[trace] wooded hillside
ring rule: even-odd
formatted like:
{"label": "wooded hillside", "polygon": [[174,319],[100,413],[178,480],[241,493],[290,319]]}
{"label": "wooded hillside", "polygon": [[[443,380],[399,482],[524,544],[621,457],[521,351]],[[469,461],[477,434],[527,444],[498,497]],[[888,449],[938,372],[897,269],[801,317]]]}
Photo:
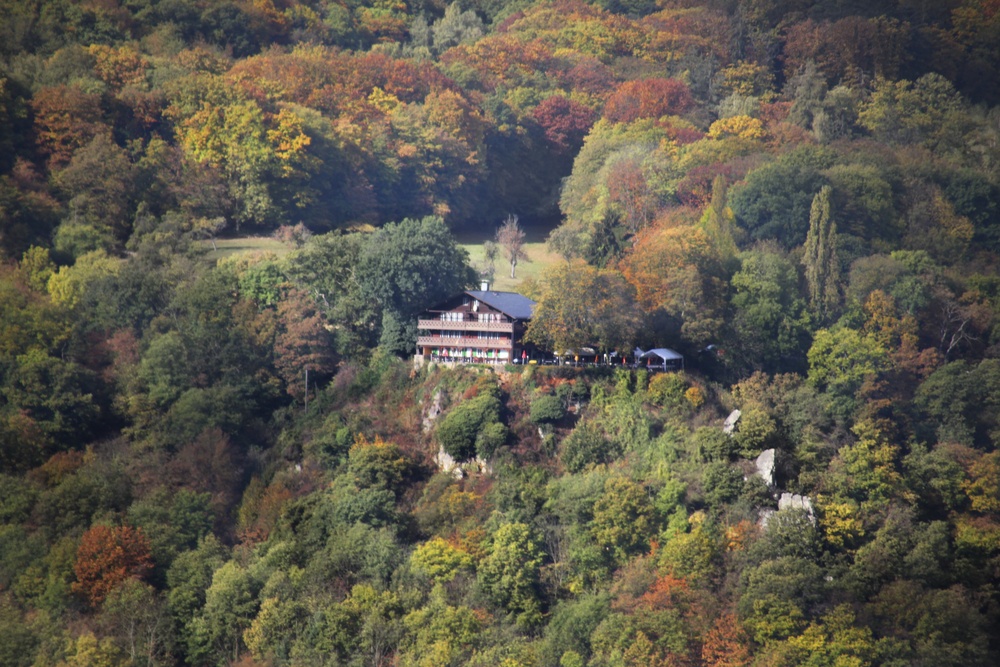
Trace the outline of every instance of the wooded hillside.
{"label": "wooded hillside", "polygon": [[[472,0],[457,3],[350,0],[0,0],[0,667],[223,665],[526,666],[991,666],[1000,661],[1000,107],[1000,5],[994,0],[715,0]],[[501,255],[470,257],[452,235],[485,240],[514,215],[560,259],[519,284],[540,305],[527,336],[547,349],[669,347],[686,355],[685,373],[603,368],[411,368],[417,314],[491,273],[510,273]],[[283,252],[218,252],[217,240],[273,235]],[[731,434],[722,425],[734,408],[742,413]]]}

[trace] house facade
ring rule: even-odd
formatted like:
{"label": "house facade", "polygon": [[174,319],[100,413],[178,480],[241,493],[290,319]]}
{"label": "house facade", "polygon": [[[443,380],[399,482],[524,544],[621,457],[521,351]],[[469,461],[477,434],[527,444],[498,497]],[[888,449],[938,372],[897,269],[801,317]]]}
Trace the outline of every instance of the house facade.
{"label": "house facade", "polygon": [[528,353],[522,342],[524,332],[534,310],[535,302],[517,293],[490,291],[485,283],[480,290],[472,290],[463,292],[421,314],[418,319],[417,362],[428,362],[505,364],[521,358]]}

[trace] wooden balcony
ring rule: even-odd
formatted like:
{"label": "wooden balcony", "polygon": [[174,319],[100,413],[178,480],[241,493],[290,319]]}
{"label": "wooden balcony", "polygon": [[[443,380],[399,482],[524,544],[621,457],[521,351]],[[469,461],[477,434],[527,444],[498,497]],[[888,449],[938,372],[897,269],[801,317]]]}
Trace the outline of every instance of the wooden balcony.
{"label": "wooden balcony", "polygon": [[432,331],[491,331],[513,333],[513,322],[479,321],[453,321],[434,319],[418,319],[418,329]]}
{"label": "wooden balcony", "polygon": [[491,339],[474,337],[448,337],[429,335],[425,335],[417,337],[417,346],[424,346],[454,348],[478,348],[501,349],[512,349],[512,340],[508,338]]}

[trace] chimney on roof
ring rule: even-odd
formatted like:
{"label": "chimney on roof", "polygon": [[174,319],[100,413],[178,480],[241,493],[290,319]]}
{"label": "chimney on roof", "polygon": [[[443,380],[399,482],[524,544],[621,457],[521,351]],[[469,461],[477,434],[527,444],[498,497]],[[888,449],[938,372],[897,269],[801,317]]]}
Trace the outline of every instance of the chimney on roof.
{"label": "chimney on roof", "polygon": [[490,282],[486,280],[482,280],[480,286],[482,291],[484,292],[489,291]]}

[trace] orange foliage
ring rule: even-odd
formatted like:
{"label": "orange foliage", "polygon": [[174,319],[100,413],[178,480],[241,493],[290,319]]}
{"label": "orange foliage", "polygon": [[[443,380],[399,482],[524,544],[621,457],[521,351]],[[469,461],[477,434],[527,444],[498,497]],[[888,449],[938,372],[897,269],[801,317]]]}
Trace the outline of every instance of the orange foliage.
{"label": "orange foliage", "polygon": [[521,41],[509,35],[497,35],[484,38],[473,44],[456,46],[441,56],[441,61],[445,66],[461,63],[477,71],[484,87],[489,91],[504,83],[516,82],[537,72],[548,70],[552,63],[552,52],[539,40]]}
{"label": "orange foliage", "polygon": [[561,84],[566,88],[580,91],[602,97],[615,86],[615,75],[612,69],[595,58],[582,55],[573,60],[573,65],[566,70],[557,74]]}
{"label": "orange foliage", "polygon": [[711,57],[722,63],[729,62],[730,56],[727,46],[732,43],[730,22],[724,12],[699,7],[690,9],[676,10],[667,10],[645,17],[641,22],[642,26],[648,30],[648,39],[639,55],[650,60],[664,62],[684,57]]}
{"label": "orange foliage", "polygon": [[714,337],[722,324],[724,282],[721,278],[721,260],[706,234],[701,229],[688,226],[665,227],[653,226],[639,233],[631,250],[621,261],[619,267],[626,280],[635,287],[638,302],[648,313],[660,309],[681,320],[681,331],[684,336],[697,343],[703,343]]}
{"label": "orange foliage", "polygon": [[560,95],[556,95],[547,98],[534,109],[533,116],[537,123],[543,128],[547,140],[559,151],[572,151],[578,150],[595,119],[595,112],[588,107]]}
{"label": "orange foliage", "polygon": [[622,221],[627,229],[634,234],[648,225],[656,212],[657,202],[647,183],[643,170],[642,158],[636,156],[629,156],[614,162],[610,169],[608,189],[608,197],[619,206],[623,214]]}
{"label": "orange foliage", "polygon": [[252,507],[248,507],[249,513],[254,515],[245,527],[240,530],[239,538],[246,543],[258,543],[266,540],[270,533],[276,525],[287,502],[294,497],[294,493],[281,482],[276,482],[269,485],[260,497],[253,499]]}
{"label": "orange foliage", "polygon": [[114,588],[132,577],[141,578],[147,575],[152,567],[149,542],[140,529],[125,525],[113,528],[102,525],[96,525],[83,534],[79,545],[74,570],[76,580],[72,585],[73,592],[83,595],[92,607],[97,607]]}
{"label": "orange foliage", "polygon": [[749,640],[734,614],[730,613],[723,613],[716,621],[712,629],[707,633],[702,649],[701,657],[707,667],[744,667],[750,664],[752,658],[749,646]]}
{"label": "orange foliage", "polygon": [[485,546],[487,533],[482,527],[476,527],[458,536],[454,545],[467,553],[477,562],[483,560],[489,553]]}
{"label": "orange foliage", "polygon": [[88,48],[89,53],[95,58],[95,74],[113,90],[118,90],[128,85],[136,85],[144,83],[146,72],[150,65],[148,60],[144,57],[132,46],[112,47],[104,45],[94,44]]}
{"label": "orange foliage", "polygon": [[642,609],[652,611],[675,609],[688,613],[692,613],[698,610],[700,603],[698,594],[692,590],[685,579],[666,574],[659,577],[636,602],[636,610]]}
{"label": "orange foliage", "polygon": [[624,82],[607,101],[603,117],[613,122],[630,123],[642,118],[650,118],[657,119],[663,116],[683,114],[694,105],[694,100],[687,85],[676,79],[650,78]]}
{"label": "orange foliage", "polygon": [[962,488],[970,499],[972,511],[984,514],[995,514],[1000,512],[1000,451],[995,451],[979,457],[966,467],[968,479],[962,483]]}
{"label": "orange foliage", "polygon": [[83,452],[77,451],[69,451],[55,453],[49,460],[31,473],[31,477],[50,487],[57,486],[67,477],[75,472],[84,465],[85,461]]}
{"label": "orange foliage", "polygon": [[881,17],[868,19],[857,16],[849,16],[835,22],[819,24],[809,20],[793,24],[788,30],[784,51],[786,76],[793,76],[804,69],[806,63],[811,60],[831,81],[858,84],[872,81],[877,76],[896,79],[909,58],[910,25],[895,19]]}
{"label": "orange foliage", "polygon": [[744,519],[734,525],[727,528],[725,533],[726,543],[726,549],[729,551],[743,551],[757,533],[756,524]]}
{"label": "orange foliage", "polygon": [[59,167],[68,163],[74,151],[89,142],[100,129],[101,110],[99,96],[86,93],[75,87],[67,86],[44,87],[36,93],[31,101],[34,116],[35,132],[40,152],[48,157],[50,166]]}
{"label": "orange foliage", "polygon": [[241,89],[247,95],[260,103],[286,101],[306,105],[335,116],[362,103],[370,96],[376,87],[406,103],[422,101],[431,91],[458,90],[457,86],[430,64],[395,59],[384,54],[372,53],[357,56],[321,47],[300,47],[291,53],[269,52],[241,61],[232,67],[226,75],[227,81]]}
{"label": "orange foliage", "polygon": [[688,170],[685,176],[677,186],[677,197],[685,205],[698,210],[693,210],[690,225],[700,220],[701,211],[711,200],[714,180],[718,176],[722,176],[728,184],[741,180],[755,164],[754,158],[736,158],[725,163],[717,162],[705,165],[700,165]]}

